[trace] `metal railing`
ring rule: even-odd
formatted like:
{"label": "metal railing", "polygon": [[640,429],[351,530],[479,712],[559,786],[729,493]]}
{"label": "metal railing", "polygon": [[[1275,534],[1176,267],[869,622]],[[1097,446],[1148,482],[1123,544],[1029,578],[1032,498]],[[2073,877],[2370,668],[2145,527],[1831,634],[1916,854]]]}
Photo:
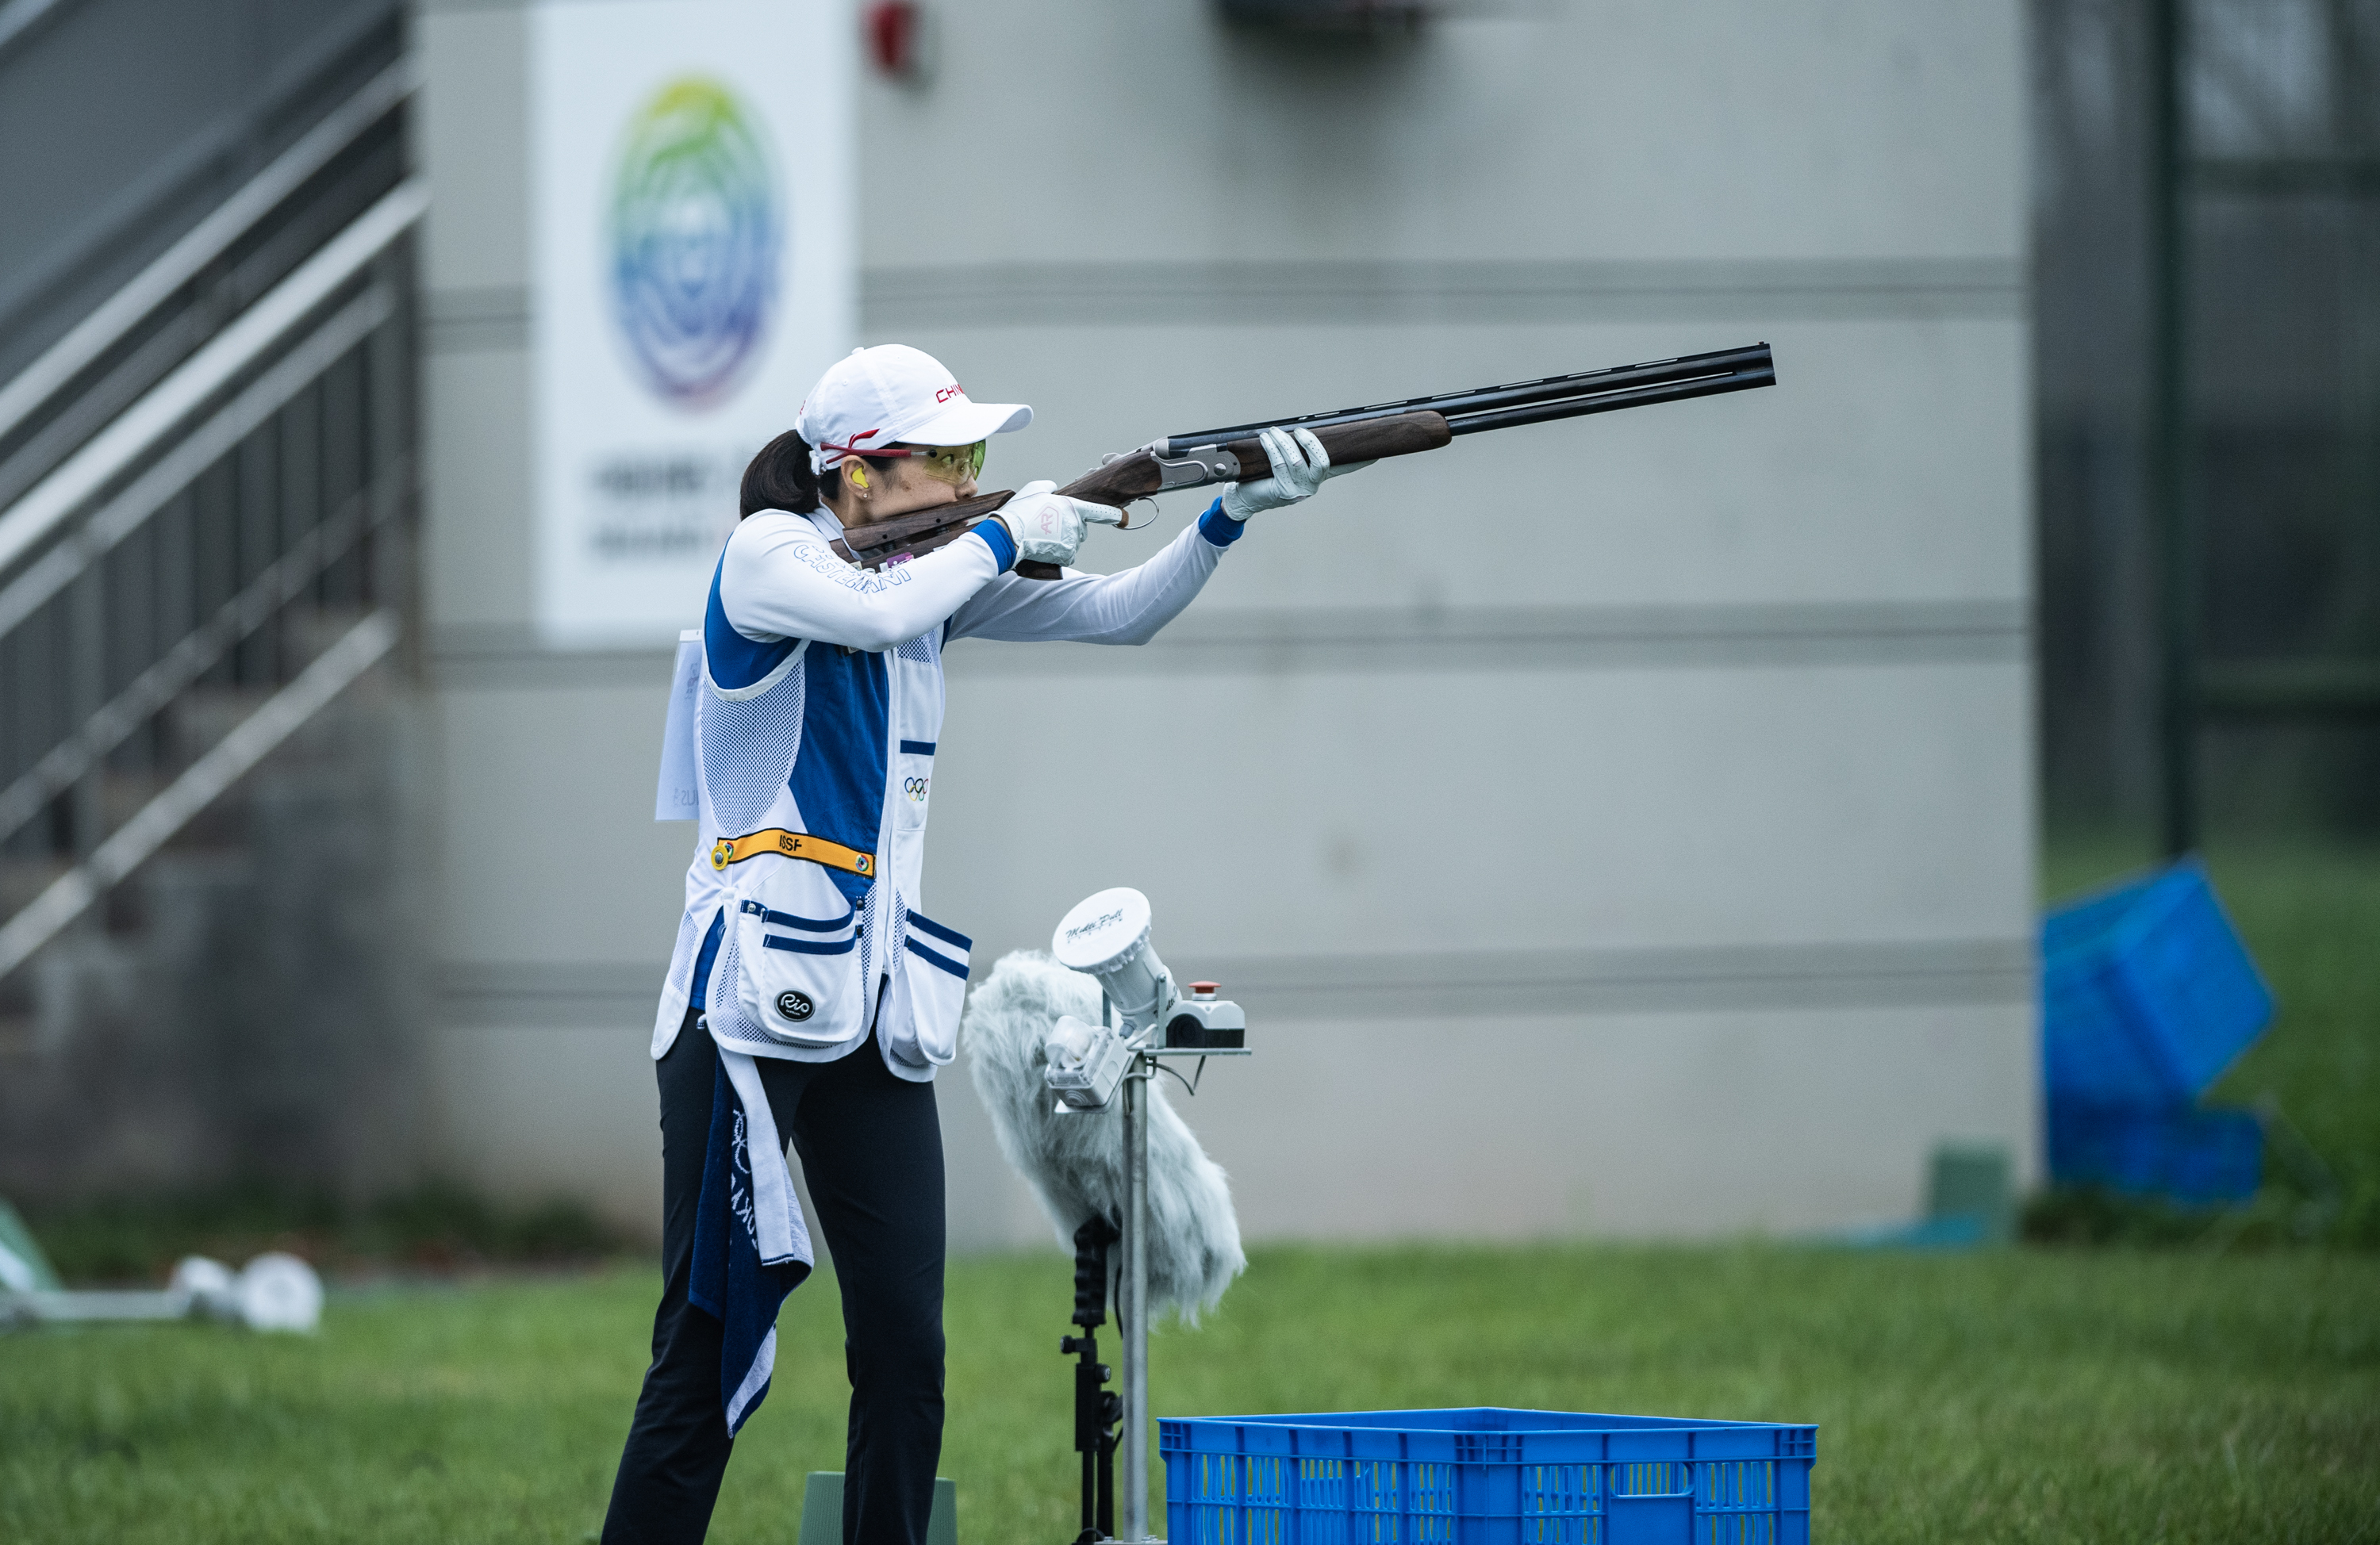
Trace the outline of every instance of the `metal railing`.
{"label": "metal railing", "polygon": [[416,482],[411,235],[427,206],[426,189],[378,159],[352,175],[324,175],[368,136],[382,141],[413,86],[403,64],[363,87],[13,380],[0,387],[0,978],[16,971],[394,647],[410,598],[409,528]]}

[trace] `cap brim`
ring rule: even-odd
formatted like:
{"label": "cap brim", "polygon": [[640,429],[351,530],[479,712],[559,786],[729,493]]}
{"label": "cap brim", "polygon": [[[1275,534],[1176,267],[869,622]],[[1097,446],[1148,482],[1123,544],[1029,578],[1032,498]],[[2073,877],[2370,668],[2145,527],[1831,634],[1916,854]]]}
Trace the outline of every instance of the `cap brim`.
{"label": "cap brim", "polygon": [[994,435],[1024,428],[1032,421],[1033,412],[1029,405],[965,403],[955,404],[899,437],[902,442],[924,445],[953,446],[972,444]]}

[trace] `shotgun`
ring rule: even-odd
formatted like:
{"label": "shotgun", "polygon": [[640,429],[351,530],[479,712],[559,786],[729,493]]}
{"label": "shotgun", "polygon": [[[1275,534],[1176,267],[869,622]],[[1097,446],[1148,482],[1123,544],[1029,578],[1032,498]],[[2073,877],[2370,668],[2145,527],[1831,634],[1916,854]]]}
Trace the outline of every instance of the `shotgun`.
{"label": "shotgun", "polygon": [[[1774,385],[1772,352],[1765,343],[1749,347],[1164,437],[1131,452],[1110,455],[1097,467],[1057,491],[1070,497],[1119,507],[1171,490],[1266,477],[1270,465],[1257,435],[1268,427],[1302,428],[1314,431],[1335,466],[1436,450],[1463,435]],[[834,549],[847,561],[873,570],[929,552],[955,540],[1014,497],[1006,489],[849,529]],[[1037,580],[1060,577],[1056,566],[1024,561],[1016,573]]]}

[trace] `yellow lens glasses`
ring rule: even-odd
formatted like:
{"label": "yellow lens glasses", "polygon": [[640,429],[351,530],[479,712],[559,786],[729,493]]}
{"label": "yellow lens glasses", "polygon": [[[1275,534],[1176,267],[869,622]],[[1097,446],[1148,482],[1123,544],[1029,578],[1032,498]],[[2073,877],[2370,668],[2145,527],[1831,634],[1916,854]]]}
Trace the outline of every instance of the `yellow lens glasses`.
{"label": "yellow lens glasses", "polygon": [[978,474],[985,461],[987,442],[979,441],[967,445],[907,447],[908,453],[917,459],[920,470],[925,476],[956,486],[962,485]]}

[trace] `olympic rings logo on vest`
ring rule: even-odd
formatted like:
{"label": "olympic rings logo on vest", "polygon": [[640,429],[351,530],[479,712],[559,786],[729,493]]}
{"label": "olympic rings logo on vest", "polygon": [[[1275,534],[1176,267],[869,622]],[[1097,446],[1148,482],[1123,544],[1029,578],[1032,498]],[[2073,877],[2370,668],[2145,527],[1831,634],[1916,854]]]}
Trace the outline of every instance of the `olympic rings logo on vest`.
{"label": "olympic rings logo on vest", "polygon": [[929,779],[924,777],[909,777],[904,780],[903,791],[913,803],[924,803],[928,797]]}

